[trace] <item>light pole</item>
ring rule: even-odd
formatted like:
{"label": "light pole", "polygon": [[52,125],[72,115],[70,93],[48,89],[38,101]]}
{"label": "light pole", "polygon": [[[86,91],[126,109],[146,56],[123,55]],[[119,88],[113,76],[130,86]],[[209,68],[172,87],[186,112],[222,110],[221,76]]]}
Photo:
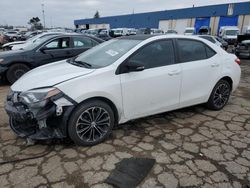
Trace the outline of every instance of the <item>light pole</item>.
{"label": "light pole", "polygon": [[43,19],[44,25],[43,23],[44,26],[44,30],[46,28],[45,23],[45,17],[44,4],[41,4],[42,8]]}

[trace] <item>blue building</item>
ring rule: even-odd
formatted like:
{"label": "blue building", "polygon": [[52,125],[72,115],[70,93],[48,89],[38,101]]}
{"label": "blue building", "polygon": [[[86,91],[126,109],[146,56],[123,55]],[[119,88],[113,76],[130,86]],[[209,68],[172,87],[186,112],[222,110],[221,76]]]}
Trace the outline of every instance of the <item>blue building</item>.
{"label": "blue building", "polygon": [[237,26],[242,31],[246,25],[250,25],[250,2],[241,2],[243,3],[225,4],[208,6],[187,8],[183,9],[169,10],[154,12],[143,13],[123,15],[117,16],[104,17],[95,19],[80,19],[74,21],[74,25],[78,28],[84,28],[88,29],[95,28],[125,28],[159,28],[164,30],[173,29],[177,30],[179,33],[183,33],[186,27],[195,27],[197,31],[201,26],[207,26],[211,28],[212,34],[217,34],[220,27],[225,26]]}

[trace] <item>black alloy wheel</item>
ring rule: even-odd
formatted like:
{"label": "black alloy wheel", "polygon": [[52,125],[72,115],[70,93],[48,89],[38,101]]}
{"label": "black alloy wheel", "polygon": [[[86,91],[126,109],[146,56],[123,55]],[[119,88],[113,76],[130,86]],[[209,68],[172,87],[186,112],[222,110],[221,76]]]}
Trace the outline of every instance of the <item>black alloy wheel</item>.
{"label": "black alloy wheel", "polygon": [[110,134],[112,131],[114,124],[114,114],[110,106],[104,102],[103,101],[95,100],[96,101],[91,101],[82,104],[73,112],[69,122],[69,126],[68,129],[70,138],[78,145],[88,146],[95,145],[101,142],[107,138]]}

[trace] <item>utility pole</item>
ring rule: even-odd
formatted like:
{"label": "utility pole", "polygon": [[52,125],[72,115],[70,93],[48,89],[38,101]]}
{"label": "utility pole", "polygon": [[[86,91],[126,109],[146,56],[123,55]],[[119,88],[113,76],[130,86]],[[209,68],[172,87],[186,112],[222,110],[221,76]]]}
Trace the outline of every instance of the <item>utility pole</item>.
{"label": "utility pole", "polygon": [[44,23],[43,22],[44,30],[46,28],[45,23],[45,17],[44,4],[41,4],[42,8],[43,21]]}

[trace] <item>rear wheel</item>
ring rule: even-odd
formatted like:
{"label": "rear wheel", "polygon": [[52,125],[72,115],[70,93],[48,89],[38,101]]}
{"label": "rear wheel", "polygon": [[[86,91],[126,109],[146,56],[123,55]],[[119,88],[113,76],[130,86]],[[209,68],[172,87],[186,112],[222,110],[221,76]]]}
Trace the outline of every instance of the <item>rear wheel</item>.
{"label": "rear wheel", "polygon": [[206,105],[209,109],[215,110],[219,110],[223,108],[227,103],[229,99],[231,92],[231,86],[229,82],[225,80],[220,80],[215,86]]}
{"label": "rear wheel", "polygon": [[95,145],[105,140],[111,133],[114,126],[114,114],[110,106],[104,102],[99,100],[92,100],[94,101],[89,101],[80,105],[72,114],[69,121],[68,128],[68,132],[70,137],[77,145],[88,146]]}
{"label": "rear wheel", "polygon": [[17,80],[23,75],[31,69],[27,66],[28,65],[18,63],[18,64],[11,65],[8,70],[6,74],[6,77],[8,81],[12,84]]}

